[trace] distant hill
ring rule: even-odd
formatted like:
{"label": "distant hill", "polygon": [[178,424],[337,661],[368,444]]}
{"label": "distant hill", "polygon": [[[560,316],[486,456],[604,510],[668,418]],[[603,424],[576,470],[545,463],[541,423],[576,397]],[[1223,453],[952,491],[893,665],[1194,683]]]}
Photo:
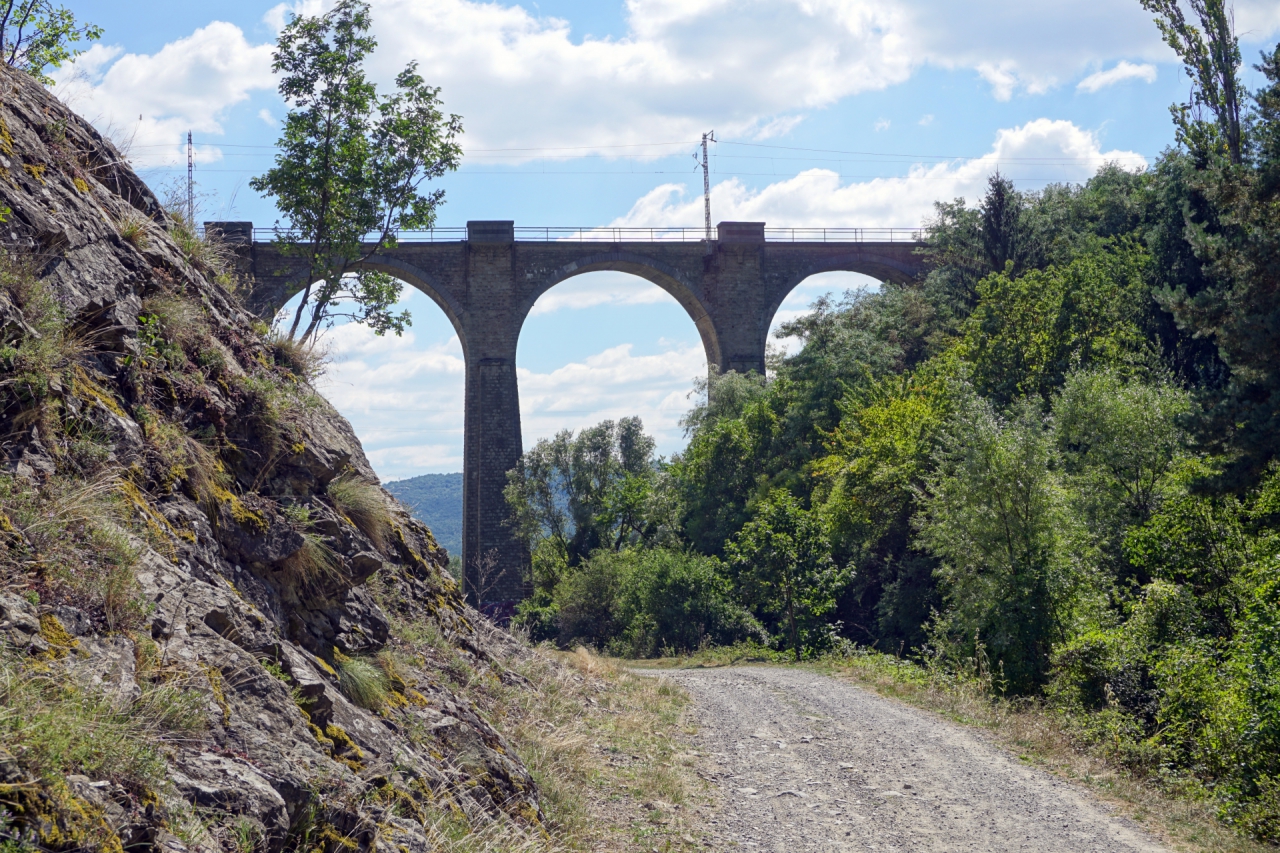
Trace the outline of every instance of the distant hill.
{"label": "distant hill", "polygon": [[415,517],[428,525],[440,545],[447,549],[451,557],[461,557],[462,516],[463,504],[463,474],[459,472],[446,474],[429,474],[383,484],[384,488],[409,508]]}

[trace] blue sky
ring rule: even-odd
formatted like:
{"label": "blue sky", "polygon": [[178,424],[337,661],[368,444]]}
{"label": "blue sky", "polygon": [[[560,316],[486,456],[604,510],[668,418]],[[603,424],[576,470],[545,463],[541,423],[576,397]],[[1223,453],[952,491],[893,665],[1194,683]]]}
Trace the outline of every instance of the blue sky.
{"label": "blue sky", "polygon": [[[711,148],[713,219],[763,220],[774,226],[919,226],[936,199],[975,198],[995,168],[1031,190],[1051,181],[1083,180],[1108,159],[1139,170],[1172,141],[1168,104],[1186,98],[1189,84],[1137,0],[699,0],[474,2],[467,0],[371,0],[379,45],[370,70],[384,85],[412,59],[466,126],[463,167],[440,182],[447,194],[438,224],[457,227],[470,219],[515,219],[518,225],[701,225],[701,180],[691,156],[701,132],[714,129],[720,142]],[[274,208],[247,188],[247,180],[269,167],[283,106],[270,73],[271,42],[288,13],[321,11],[318,0],[291,6],[232,0],[216,5],[88,0],[71,4],[78,16],[106,27],[103,41],[58,77],[58,94],[123,146],[142,175],[158,188],[185,178],[185,132],[194,132],[204,218],[275,222]],[[651,284],[622,274],[596,273],[567,281],[544,296],[525,325],[518,354],[525,442],[611,417],[640,414],[666,454],[683,446],[678,420],[705,362],[695,328],[674,300]],[[323,389],[353,423],[379,473],[386,479],[461,469],[462,361],[450,324],[426,296],[405,293],[414,326],[403,338],[376,339],[361,328],[337,327],[326,338],[333,360]],[[1271,0],[1240,0],[1234,10],[1247,62],[1280,34],[1280,5]],[[828,274],[805,281],[782,306],[778,320],[797,315],[820,293],[875,284],[854,275]]]}

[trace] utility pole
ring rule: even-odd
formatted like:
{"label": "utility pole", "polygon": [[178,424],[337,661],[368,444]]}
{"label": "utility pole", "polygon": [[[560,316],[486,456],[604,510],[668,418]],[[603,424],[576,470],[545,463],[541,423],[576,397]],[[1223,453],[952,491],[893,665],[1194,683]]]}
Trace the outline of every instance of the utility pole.
{"label": "utility pole", "polygon": [[188,175],[187,190],[187,205],[188,227],[194,231],[195,227],[194,214],[194,157],[192,132],[189,130],[187,137]]}
{"label": "utility pole", "polygon": [[709,175],[708,142],[715,142],[714,130],[702,135],[701,148],[702,153],[701,164],[704,180],[705,238],[709,248],[712,238]]}

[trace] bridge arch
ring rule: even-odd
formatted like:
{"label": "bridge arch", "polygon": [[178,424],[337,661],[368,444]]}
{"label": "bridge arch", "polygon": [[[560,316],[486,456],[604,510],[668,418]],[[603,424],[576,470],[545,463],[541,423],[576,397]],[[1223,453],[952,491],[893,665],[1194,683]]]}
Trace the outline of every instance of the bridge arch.
{"label": "bridge arch", "polygon": [[[430,274],[409,262],[393,256],[374,254],[362,261],[353,263],[347,268],[351,271],[367,270],[385,273],[420,291],[439,306],[452,325],[459,339],[465,356],[468,346],[463,319],[463,310],[454,295],[437,283]],[[292,278],[282,294],[284,298],[277,310],[303,290],[306,285],[305,273]]]}
{"label": "bridge arch", "polygon": [[919,266],[912,267],[891,256],[860,250],[844,254],[821,258],[803,267],[784,282],[783,286],[773,293],[764,311],[766,332],[772,326],[774,318],[788,296],[807,279],[813,276],[831,272],[848,272],[861,274],[883,282],[906,283],[915,279],[920,273]]}
{"label": "bridge arch", "polygon": [[655,284],[673,297],[684,309],[699,331],[709,365],[722,365],[721,344],[710,315],[695,287],[679,270],[657,259],[630,252],[613,251],[590,254],[557,268],[526,295],[517,309],[518,322],[521,328],[538,299],[555,286],[571,278],[591,272],[612,271],[631,274]]}

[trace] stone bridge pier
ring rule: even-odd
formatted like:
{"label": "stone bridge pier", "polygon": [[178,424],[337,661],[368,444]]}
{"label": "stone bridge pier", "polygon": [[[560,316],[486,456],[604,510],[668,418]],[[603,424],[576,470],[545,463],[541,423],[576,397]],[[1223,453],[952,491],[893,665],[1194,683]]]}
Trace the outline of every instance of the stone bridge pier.
{"label": "stone bridge pier", "polygon": [[[764,372],[765,347],[771,319],[789,292],[811,274],[839,270],[863,273],[884,281],[909,281],[924,272],[916,241],[854,241],[816,242],[767,240],[764,223],[720,223],[715,241],[612,241],[608,239],[552,240],[516,240],[512,221],[468,222],[465,239],[427,242],[401,241],[394,249],[375,251],[354,267],[388,272],[430,296],[448,316],[461,340],[465,361],[463,561],[466,593],[470,603],[502,616],[529,593],[529,556],[506,526],[507,510],[502,494],[508,473],[523,452],[516,367],[517,346],[522,325],[537,299],[556,284],[582,273],[605,270],[632,273],[663,288],[683,306],[699,330],[711,371]],[[238,246],[241,268],[253,282],[246,302],[267,322],[306,284],[306,268],[271,242],[254,242],[252,223],[205,223]]]}

